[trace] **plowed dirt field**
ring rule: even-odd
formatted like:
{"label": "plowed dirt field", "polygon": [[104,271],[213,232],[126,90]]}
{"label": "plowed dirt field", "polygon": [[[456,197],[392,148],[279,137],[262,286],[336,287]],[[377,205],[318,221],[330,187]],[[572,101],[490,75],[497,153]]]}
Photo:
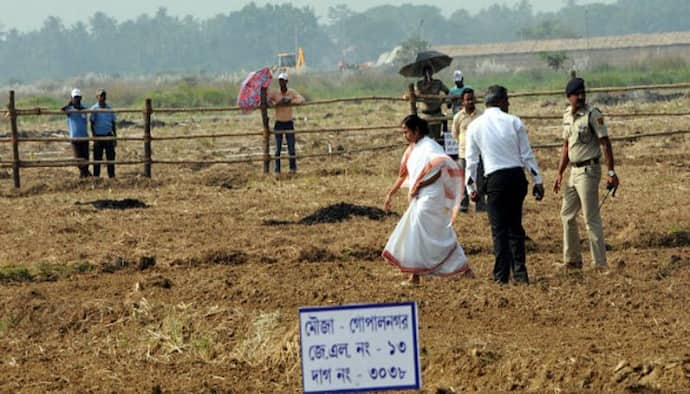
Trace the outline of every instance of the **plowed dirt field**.
{"label": "plowed dirt field", "polygon": [[[398,216],[376,215],[396,175],[402,149],[300,161],[297,176],[262,176],[261,164],[198,166],[153,166],[154,179],[143,179],[140,167],[119,167],[117,180],[76,180],[77,169],[23,169],[23,187],[15,192],[7,175],[0,180],[0,392],[186,392],[293,393],[301,391],[298,307],[398,301],[418,302],[424,393],[529,391],[552,392],[680,392],[690,390],[690,136],[680,135],[613,143],[622,186],[617,196],[605,202],[603,214],[610,270],[602,274],[586,266],[581,272],[566,272],[556,264],[561,262],[560,197],[550,192],[558,159],[558,150],[536,149],[549,193],[542,202],[526,200],[523,220],[528,236],[529,286],[498,286],[490,280],[493,258],[487,216],[472,211],[459,217],[454,225],[478,278],[459,281],[425,278],[417,288],[401,287],[402,276],[379,257]],[[328,144],[336,149],[403,141],[395,129],[386,135],[345,137],[340,134],[298,137],[300,152],[317,152]],[[609,119],[611,135],[687,128],[687,118]],[[398,123],[405,109],[382,104],[366,110],[334,111],[349,114],[345,124]],[[154,146],[154,155],[202,159],[211,147],[222,154],[220,144],[179,143]],[[165,132],[221,130],[241,122],[231,117],[224,119],[181,120]],[[684,110],[690,104],[687,98],[665,103],[629,103],[603,108],[605,112]],[[560,120],[528,122],[532,144],[559,141]],[[332,126],[342,119],[304,108],[297,128]],[[562,102],[525,103],[514,106],[518,113],[560,114]],[[59,118],[51,124],[23,123],[29,133],[64,126]],[[120,144],[120,158],[135,157],[140,147]],[[302,220],[312,214],[337,216],[339,221],[325,222]],[[125,206],[99,205],[96,200],[132,200]],[[394,207],[398,215],[405,211],[405,197],[399,194]],[[66,154],[68,147],[57,144],[57,150]],[[347,217],[342,210],[358,213]]]}

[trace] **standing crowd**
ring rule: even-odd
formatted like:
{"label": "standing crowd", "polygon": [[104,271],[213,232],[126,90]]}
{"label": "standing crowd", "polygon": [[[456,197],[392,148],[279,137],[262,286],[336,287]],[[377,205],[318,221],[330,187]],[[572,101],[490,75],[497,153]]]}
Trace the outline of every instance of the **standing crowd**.
{"label": "standing crowd", "polygon": [[[104,152],[108,162],[107,166],[108,178],[115,178],[115,156],[116,140],[112,139],[116,136],[116,117],[112,110],[111,106],[106,103],[107,93],[102,88],[98,91],[96,97],[97,103],[88,108],[82,101],[82,92],[78,89],[72,89],[70,100],[61,110],[67,113],[69,136],[73,139],[72,143],[73,157],[77,160],[81,178],[93,176],[100,177],[100,163],[103,159]],[[87,115],[84,110],[91,110],[88,119],[92,136],[99,138],[94,141],[93,154],[93,174],[89,170],[88,163],[90,159],[90,148]]]}
{"label": "standing crowd", "polygon": [[[403,119],[402,128],[408,147],[402,158],[398,178],[386,196],[384,207],[388,212],[392,206],[392,197],[402,187],[407,187],[409,206],[389,238],[383,253],[384,259],[411,277],[404,284],[418,284],[421,275],[444,275],[460,274],[464,277],[474,276],[452,226],[457,212],[468,212],[469,200],[475,202],[477,211],[488,213],[494,256],[493,280],[499,283],[529,283],[525,246],[526,235],[522,223],[523,204],[528,192],[527,172],[532,179],[532,194],[537,201],[543,200],[545,192],[541,170],[531,148],[526,127],[520,118],[509,113],[509,97],[507,88],[497,85],[489,86],[484,97],[485,111],[476,108],[474,90],[465,84],[461,71],[454,72],[456,87],[450,90],[432,77],[431,70],[425,70],[424,79],[417,83],[417,93],[426,95],[447,92],[453,113],[452,133],[457,145],[450,145],[438,136],[441,98],[435,98],[422,114],[428,121],[414,114]],[[567,84],[565,94],[569,105],[563,115],[561,156],[553,189],[554,193],[563,192],[561,215],[563,226],[563,267],[567,269],[582,269],[583,261],[576,219],[581,209],[586,223],[594,268],[598,270],[607,270],[605,245],[599,203],[599,186],[602,174],[601,163],[607,166],[607,189],[614,194],[620,183],[614,168],[614,158],[604,118],[600,111],[586,103],[585,80],[573,77]],[[562,178],[569,167],[571,172],[567,181]],[[438,125],[436,130],[431,126],[434,122]]]}
{"label": "standing crowd", "polygon": [[[107,163],[108,178],[115,178],[116,139],[116,116],[111,107],[106,101],[107,93],[103,88],[98,91],[96,97],[97,102],[89,108],[82,100],[82,94],[80,89],[72,89],[69,102],[60,109],[66,113],[69,133],[74,158],[78,163],[80,178],[84,178],[93,176],[100,177],[100,163],[103,159],[104,153]],[[280,158],[284,139],[286,140],[290,173],[294,174],[297,170],[296,147],[292,106],[302,104],[305,100],[303,96],[293,89],[288,88],[288,76],[285,71],[278,74],[279,89],[270,91],[267,96],[268,105],[275,108],[275,121],[273,130],[275,138],[275,174],[280,174],[281,170]],[[90,153],[89,128],[94,139],[93,150],[93,174],[89,169]],[[84,111],[90,111],[89,117]]]}

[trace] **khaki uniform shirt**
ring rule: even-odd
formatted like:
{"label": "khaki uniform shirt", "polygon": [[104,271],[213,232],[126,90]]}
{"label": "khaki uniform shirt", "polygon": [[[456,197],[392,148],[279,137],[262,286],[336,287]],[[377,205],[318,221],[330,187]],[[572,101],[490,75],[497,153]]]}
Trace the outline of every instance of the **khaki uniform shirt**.
{"label": "khaki uniform shirt", "polygon": [[598,159],[601,155],[601,151],[599,143],[599,139],[608,136],[608,132],[603,116],[599,110],[587,104],[585,107],[572,114],[570,105],[565,111],[563,117],[563,138],[568,141],[568,158],[571,163],[577,163],[593,159]]}
{"label": "khaki uniform shirt", "polygon": [[481,115],[483,111],[475,107],[475,111],[471,114],[466,113],[466,107],[459,111],[453,118],[452,131],[452,135],[458,142],[458,155],[461,159],[465,157],[466,136],[467,129],[470,123],[476,118]]}
{"label": "khaki uniform shirt", "polygon": [[[416,85],[416,94],[423,95],[440,95],[442,92],[448,95],[449,90],[441,80],[433,79],[428,83],[424,80],[418,81]],[[429,115],[436,115],[442,113],[441,106],[443,102],[439,99],[434,99],[420,98],[419,100],[423,102],[424,106],[423,113]]]}
{"label": "khaki uniform shirt", "polygon": [[268,104],[275,107],[275,121],[288,122],[293,120],[292,106],[288,105],[279,105],[284,97],[289,97],[291,100],[290,104],[302,104],[306,100],[299,93],[292,89],[289,88],[284,95],[280,89],[269,91],[267,96]]}

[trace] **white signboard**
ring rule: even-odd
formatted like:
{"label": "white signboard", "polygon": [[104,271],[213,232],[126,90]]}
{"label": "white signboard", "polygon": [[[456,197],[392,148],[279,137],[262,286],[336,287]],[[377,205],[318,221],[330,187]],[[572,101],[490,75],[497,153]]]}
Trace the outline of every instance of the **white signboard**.
{"label": "white signboard", "polygon": [[402,303],[299,308],[303,389],[304,393],[320,393],[392,390],[421,390],[421,374],[419,356],[417,309],[415,302]]}
{"label": "white signboard", "polygon": [[444,149],[446,154],[449,155],[458,155],[458,151],[459,149],[457,140],[453,137],[452,133],[448,132],[444,132],[443,134],[444,140]]}

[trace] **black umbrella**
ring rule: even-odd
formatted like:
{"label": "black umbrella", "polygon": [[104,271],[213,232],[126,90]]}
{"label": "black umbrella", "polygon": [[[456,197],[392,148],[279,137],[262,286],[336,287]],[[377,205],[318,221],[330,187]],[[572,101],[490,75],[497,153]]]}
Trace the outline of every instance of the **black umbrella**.
{"label": "black umbrella", "polygon": [[409,77],[422,77],[425,66],[430,65],[435,73],[448,66],[452,63],[452,58],[445,54],[432,50],[424,51],[417,54],[415,62],[403,66],[399,71],[402,76]]}

